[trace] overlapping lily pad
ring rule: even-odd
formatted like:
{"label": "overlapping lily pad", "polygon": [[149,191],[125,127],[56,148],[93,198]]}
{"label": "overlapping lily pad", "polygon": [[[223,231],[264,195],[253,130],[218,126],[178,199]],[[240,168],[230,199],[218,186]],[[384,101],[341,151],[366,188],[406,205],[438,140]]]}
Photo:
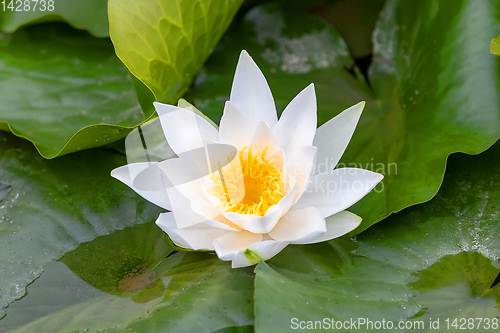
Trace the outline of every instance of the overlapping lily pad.
{"label": "overlapping lily pad", "polygon": [[27,285],[41,274],[45,265],[76,247],[82,242],[90,241],[96,237],[133,225],[148,222],[156,218],[161,210],[157,207],[146,202],[109,176],[110,170],[125,163],[125,157],[110,150],[92,150],[50,161],[44,160],[29,143],[5,133],[0,138],[0,182],[11,187],[8,195],[0,201],[0,272],[0,307],[3,308],[13,301],[23,296]]}
{"label": "overlapping lily pad", "polygon": [[[308,321],[347,321],[363,318],[373,321],[393,321],[396,328],[400,320],[423,321],[426,325],[415,331],[431,331],[428,320],[440,318],[442,332],[446,330],[444,319],[465,318],[499,318],[500,288],[489,288],[499,272],[497,261],[500,257],[500,222],[498,214],[500,210],[500,192],[497,185],[500,181],[500,174],[490,166],[500,163],[500,146],[496,146],[479,156],[454,155],[450,159],[450,166],[441,190],[429,203],[407,209],[351,240],[344,239],[317,245],[304,246],[287,249],[267,263],[260,263],[256,270],[255,294],[256,312],[256,332],[290,332],[293,317],[305,327]],[[373,332],[367,325],[357,326],[356,331]],[[400,329],[395,331],[406,332],[411,330]]]}
{"label": "overlapping lily pad", "polygon": [[[240,4],[240,0],[229,1],[161,2],[174,7],[156,11],[152,8],[151,4],[161,5],[156,1],[144,2],[110,3],[111,33],[117,53],[133,72],[132,85],[127,71],[116,56],[108,39],[96,39],[83,32],[76,31],[61,23],[39,24],[18,30],[13,35],[3,35],[0,44],[0,71],[1,83],[0,129],[10,131],[16,135],[31,140],[44,158],[52,158],[76,151],[99,146],[124,138],[131,130],[155,114],[152,105],[154,97],[142,82],[146,83],[161,101],[175,102],[185,90],[195,74],[229,24]],[[87,26],[90,19],[84,13],[93,10],[104,10],[106,1],[77,5],[66,3],[57,4],[62,16],[76,27],[86,27],[97,36],[104,36],[104,24],[107,30],[107,16],[96,20]],[[33,12],[26,15],[8,14],[2,18],[10,32],[39,13]],[[150,46],[156,51],[154,58],[135,57],[142,52],[148,52]],[[146,6],[146,12],[136,12],[133,6]],[[52,20],[55,16],[42,16],[36,23],[46,20]],[[156,30],[150,30],[152,24],[157,25],[162,35],[158,36]],[[186,19],[194,15],[198,18],[193,21]],[[78,16],[82,20],[81,24],[74,18]],[[182,7],[182,16],[176,11]],[[169,75],[168,68],[174,71]]]}
{"label": "overlapping lily pad", "polygon": [[[28,287],[28,296],[7,309],[7,315],[0,325],[14,332],[29,332],[35,329],[40,332],[58,331],[101,330],[108,332],[129,330],[144,332],[206,332],[234,325],[251,325],[253,310],[252,298],[253,278],[252,268],[233,270],[227,264],[219,261],[214,254],[191,253],[177,253],[167,257],[170,251],[163,241],[163,233],[153,222],[118,231],[111,235],[99,237],[65,254],[61,261],[65,263],[49,264],[41,278]],[[51,280],[55,274],[60,274],[57,280]],[[32,307],[43,302],[44,306]]]}
{"label": "overlapping lily pad", "polygon": [[195,75],[231,22],[243,0],[176,0],[170,1],[148,0],[109,0],[110,35],[115,47],[116,53],[130,71],[154,93],[157,101],[163,102],[174,103],[185,91]]}
{"label": "overlapping lily pad", "polygon": [[[252,55],[268,79],[279,109],[283,109],[292,97],[311,82],[315,83],[318,100],[319,123],[323,123],[346,108],[362,100],[367,103],[359,124],[340,165],[368,169],[385,174],[384,183],[352,209],[364,219],[357,233],[392,213],[409,206],[429,200],[437,191],[441,183],[448,154],[459,151],[479,154],[498,139],[500,132],[498,92],[499,78],[495,69],[499,60],[487,52],[477,52],[488,44],[498,19],[498,1],[456,1],[438,5],[422,2],[388,1],[374,34],[375,55],[369,73],[371,87],[354,67],[353,75],[345,69],[354,65],[344,43],[332,27],[287,3],[281,6],[275,3],[256,7],[228,32],[195,81],[194,85],[185,98],[215,119],[220,117],[224,102],[228,97],[238,53],[244,48]],[[320,160],[326,167],[329,162]]]}
{"label": "overlapping lily pad", "polygon": [[152,115],[153,109],[142,112],[128,73],[114,53],[109,39],[97,39],[90,36],[85,32],[76,31],[61,23],[55,23],[26,27],[11,35],[4,35],[0,42],[0,129],[9,130],[16,135],[30,140],[44,158],[51,158],[79,150],[103,145],[124,137],[135,126]]}
{"label": "overlapping lily pad", "polygon": [[[234,269],[211,254],[191,252],[164,257],[169,251],[162,242],[163,233],[152,222],[103,236],[66,254],[62,260],[77,275],[105,295],[92,291],[89,298],[83,298],[75,290],[91,288],[86,284],[69,292],[63,288],[52,290],[41,278],[28,287],[28,296],[8,308],[4,325],[27,324],[18,328],[20,332],[42,327],[66,331],[84,329],[118,332],[128,329],[147,332],[167,330],[208,332],[223,327],[230,327],[226,331],[251,331],[252,317],[252,299],[254,303],[256,332],[289,332],[295,323],[328,320],[356,321],[360,318],[373,321],[399,322],[426,323],[416,332],[428,330],[429,320],[439,318],[442,326],[446,318],[494,317],[499,315],[500,288],[489,288],[499,271],[497,261],[500,257],[499,223],[500,193],[496,185],[500,182],[500,175],[491,166],[500,163],[500,146],[496,146],[478,156],[452,155],[448,172],[441,190],[431,202],[407,209],[353,239],[346,238],[314,245],[290,246],[267,263],[260,263],[256,270],[253,300],[252,295],[252,268]],[[58,308],[59,298],[38,308],[29,308],[41,299],[50,299],[46,293],[63,293],[67,296],[62,303],[69,306]],[[76,278],[67,272],[63,280],[70,284]],[[358,325],[360,333],[372,331],[367,325]],[[62,267],[50,265],[47,274],[51,272]],[[19,319],[20,312],[33,321]],[[125,305],[126,312],[116,311]],[[394,329],[403,333],[407,329]]]}

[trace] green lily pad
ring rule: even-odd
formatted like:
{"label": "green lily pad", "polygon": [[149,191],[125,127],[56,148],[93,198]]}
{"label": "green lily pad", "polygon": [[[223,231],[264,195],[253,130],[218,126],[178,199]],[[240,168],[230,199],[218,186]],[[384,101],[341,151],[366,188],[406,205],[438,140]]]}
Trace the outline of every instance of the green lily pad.
{"label": "green lily pad", "polygon": [[[28,295],[10,306],[5,317],[0,323],[0,327],[13,332],[29,332],[35,329],[39,332],[95,330],[110,332],[130,330],[141,332],[207,332],[227,327],[227,332],[249,332],[246,326],[240,329],[238,325],[252,325],[252,300],[253,278],[252,269],[234,270],[226,263],[219,261],[214,254],[193,254],[177,253],[167,256],[171,250],[166,247],[161,229],[151,222],[122,230],[81,245],[76,249],[67,253],[59,260],[67,265],[49,264],[41,277],[28,287]],[[106,302],[110,302],[110,308],[103,307]],[[58,278],[54,280],[48,279],[57,274]]]}
{"label": "green lily pad", "polygon": [[[493,329],[495,317],[498,321],[500,298],[500,288],[490,288],[492,282],[500,271],[493,266],[491,260],[476,252],[462,252],[455,255],[447,255],[428,268],[417,273],[419,280],[409,285],[420,292],[414,300],[424,306],[424,314],[417,319],[427,322],[439,320],[440,329],[450,329],[462,327],[474,331]],[[427,332],[432,331],[431,327],[420,331]]]}
{"label": "green lily pad", "polygon": [[[442,181],[447,157],[454,152],[478,153],[488,148],[498,139],[500,131],[498,88],[499,78],[495,68],[498,59],[480,50],[491,35],[499,6],[496,1],[451,1],[441,5],[438,11],[435,4],[428,2],[388,1],[374,34],[374,59],[369,71],[370,87],[354,66],[345,44],[333,27],[303,11],[296,10],[300,5],[293,2],[267,4],[255,7],[230,29],[203,68],[185,98],[214,120],[220,119],[224,101],[228,99],[238,55],[244,48],[251,54],[267,78],[279,110],[283,109],[292,98],[311,82],[315,83],[318,102],[318,123],[322,124],[348,107],[365,100],[366,106],[353,137],[339,165],[367,169],[385,174],[384,180],[375,190],[350,209],[364,219],[361,225],[354,233],[358,233],[391,214],[409,206],[427,201],[435,195]],[[485,18],[469,19],[470,12],[484,14]],[[482,11],[483,6],[492,10]]]}
{"label": "green lily pad", "polygon": [[0,144],[0,183],[10,185],[10,193],[0,204],[1,209],[0,224],[0,272],[0,310],[26,294],[25,287],[41,274],[45,265],[74,249],[81,243],[126,227],[151,221],[157,217],[161,209],[145,201],[109,176],[110,170],[125,163],[125,158],[120,154],[104,150],[87,151],[55,160],[44,160],[26,141],[18,139],[7,133],[1,133]]}
{"label": "green lily pad", "polygon": [[343,239],[315,245],[288,248],[266,264],[262,262],[256,267],[255,298],[256,332],[287,332],[297,325],[307,326],[309,321],[322,321],[325,317],[331,326],[331,319],[350,322],[352,317],[358,324],[356,331],[373,332],[367,324],[359,325],[358,318],[380,321],[394,322],[394,328],[401,321],[424,322],[426,327],[419,326],[423,330],[431,330],[428,323],[439,318],[442,326],[446,318],[499,318],[500,288],[489,288],[500,270],[493,265],[500,257],[500,221],[498,215],[500,208],[500,191],[497,185],[500,181],[500,176],[493,166],[500,162],[500,145],[496,146],[478,156],[452,155],[441,191],[429,203],[409,208],[397,214],[353,239]]}
{"label": "green lily pad", "polygon": [[65,21],[74,27],[80,29],[84,29],[88,31],[93,35],[97,37],[109,37],[109,32],[107,10],[107,0],[87,0],[83,1],[65,0],[50,0],[29,1],[29,5],[25,5],[25,1],[13,1],[13,11],[9,7],[11,0],[6,0],[6,10],[1,14],[0,29],[9,33],[13,32],[22,26],[52,21]]}
{"label": "green lily pad", "polygon": [[0,43],[0,94],[2,102],[0,108],[0,129],[9,131],[32,142],[44,158],[51,158],[79,150],[104,145],[124,137],[136,126],[154,113],[152,106],[143,113],[127,71],[114,54],[110,40],[92,38],[85,32],[75,31],[60,23],[33,26],[22,29],[11,35],[4,36]]}
{"label": "green lily pad", "polygon": [[114,45],[116,53],[130,71],[154,93],[157,101],[173,103],[183,94],[193,79],[195,75],[229,25],[241,4],[244,0],[195,0],[189,1],[177,0],[171,1],[149,0],[109,0],[110,35]]}

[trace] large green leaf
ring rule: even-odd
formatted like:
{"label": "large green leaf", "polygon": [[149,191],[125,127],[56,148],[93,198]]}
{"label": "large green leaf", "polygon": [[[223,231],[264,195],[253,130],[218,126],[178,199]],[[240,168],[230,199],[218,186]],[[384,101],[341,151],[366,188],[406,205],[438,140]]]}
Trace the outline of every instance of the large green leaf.
{"label": "large green leaf", "polygon": [[397,163],[397,173],[388,174],[384,182],[385,190],[378,199],[373,194],[356,207],[356,212],[367,217],[359,229],[365,229],[377,220],[410,205],[427,201],[436,193],[441,183],[448,154],[455,152],[478,153],[490,146],[500,137],[500,126],[498,90],[500,86],[499,60],[486,52],[480,52],[488,42],[492,33],[500,27],[500,0],[462,0],[439,3],[439,9],[434,2],[411,2],[389,0],[386,5],[374,35],[374,62],[370,70],[370,80],[377,97],[365,114],[358,132],[345,156],[345,160],[353,160],[359,163],[369,163],[371,158],[386,165]]}
{"label": "large green leaf", "polygon": [[[0,129],[9,130],[16,135],[31,140],[44,158],[51,158],[79,150],[103,145],[124,137],[134,127],[153,114],[152,108],[147,109],[146,115],[142,112],[128,74],[126,70],[114,54],[110,40],[92,38],[87,33],[75,31],[62,24],[45,24],[25,28],[3,38],[0,42]],[[140,92],[139,98],[145,93]]]}
{"label": "large green leaf", "polygon": [[[500,190],[497,185],[500,181],[499,169],[491,167],[500,164],[500,144],[478,156],[452,155],[441,191],[428,203],[406,209],[353,239],[338,240],[316,245],[290,247],[267,263],[260,263],[256,270],[255,295],[256,332],[288,332],[294,323],[291,318],[297,318],[297,322],[321,321],[325,318],[344,321],[353,319],[364,318],[373,321],[394,321],[396,326],[400,320],[424,321],[425,327],[419,327],[424,331],[430,330],[428,321],[440,319],[442,331],[446,331],[444,321],[448,318],[487,318],[491,319],[499,317],[500,287],[489,288],[499,272],[497,261],[500,257],[500,222],[498,214],[500,210]],[[374,332],[364,325],[352,331]]]}
{"label": "large green leaf", "polygon": [[[105,37],[109,36],[109,31],[107,13],[107,0],[87,0],[83,1],[65,0],[52,0],[28,1],[29,5],[25,6],[25,1],[14,1],[14,11],[7,8],[5,12],[1,13],[0,29],[6,32],[13,32],[22,26],[32,24],[50,21],[65,21],[74,27],[80,29],[86,29],[92,34],[97,37]],[[6,7],[8,7],[11,0],[6,0]]]}
{"label": "large green leaf", "polygon": [[[142,303],[135,302],[129,298],[122,298],[104,293],[83,281],[61,262],[56,261],[48,264],[42,276],[29,286],[28,295],[21,301],[16,302],[7,309],[7,315],[0,322],[0,329],[8,330],[8,332],[38,332],[43,333],[81,331],[87,329],[94,331],[100,328],[110,325],[119,327],[125,325],[136,317],[146,316],[148,310],[156,304],[158,300]],[[92,321],[87,319],[93,317]]]}
{"label": "large green leaf", "polygon": [[[439,10],[433,2],[412,1],[389,1],[378,24],[374,37],[375,57],[370,70],[371,89],[355,68],[354,76],[345,69],[354,65],[343,41],[332,27],[306,13],[301,2],[287,2],[283,5],[276,3],[256,7],[246,14],[241,21],[232,27],[201,71],[193,87],[184,97],[214,119],[219,118],[230,91],[231,83],[239,52],[244,48],[250,53],[267,77],[278,107],[281,111],[294,96],[311,82],[315,83],[318,101],[319,124],[323,123],[351,105],[366,99],[366,106],[353,138],[339,165],[369,169],[386,175],[382,184],[351,209],[364,219],[356,232],[360,232],[393,212],[430,199],[437,191],[441,183],[448,155],[453,152],[479,153],[495,142],[500,133],[498,59],[485,52],[481,52],[498,24],[499,2],[491,0],[451,1],[441,4]],[[324,165],[327,161],[317,161]]]}
{"label": "large green leaf", "polygon": [[10,186],[9,194],[0,202],[0,271],[0,309],[26,294],[25,287],[41,274],[45,265],[69,251],[76,248],[78,244],[125,227],[150,221],[156,218],[161,210],[157,207],[145,201],[108,175],[110,170],[125,163],[125,158],[121,155],[108,150],[92,150],[48,161],[39,156],[30,144],[3,132],[0,141],[0,183]]}
{"label": "large green leaf", "polygon": [[[234,325],[249,325],[253,323],[252,295],[253,283],[252,268],[233,270],[227,263],[221,262],[215,255],[178,253],[165,257],[170,251],[163,241],[163,232],[153,222],[121,230],[107,236],[102,236],[67,253],[61,259],[66,265],[50,264],[40,278],[28,287],[28,295],[8,308],[6,317],[0,322],[0,326],[14,332],[41,332],[95,330],[110,332],[129,330],[140,332],[206,332]],[[227,332],[248,332],[248,328],[231,328]],[[57,273],[58,279],[52,279]]]}
{"label": "large green leaf", "polygon": [[132,73],[148,87],[154,94],[157,101],[173,103],[183,94],[206,59],[230,23],[243,0],[168,0],[164,1],[156,0],[109,0],[110,35],[118,56]]}

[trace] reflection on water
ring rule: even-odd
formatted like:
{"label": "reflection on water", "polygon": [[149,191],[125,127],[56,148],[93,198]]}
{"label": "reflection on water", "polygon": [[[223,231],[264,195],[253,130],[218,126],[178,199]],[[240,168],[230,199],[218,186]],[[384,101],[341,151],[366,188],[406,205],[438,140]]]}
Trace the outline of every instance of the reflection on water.
{"label": "reflection on water", "polygon": [[12,304],[6,311],[7,315],[0,323],[0,330],[27,332],[50,332],[54,324],[64,330],[98,329],[100,323],[107,327],[112,323],[119,326],[124,325],[141,316],[146,316],[151,308],[161,300],[165,289],[159,275],[154,269],[159,267],[158,263],[171,251],[163,241],[163,234],[152,222],[122,230],[109,235],[99,237],[88,243],[81,244],[78,248],[65,254],[61,259],[46,266],[43,274],[28,287],[26,296]]}
{"label": "reflection on water", "polygon": [[[139,325],[141,329],[155,331],[158,324],[169,331],[177,331],[181,327],[188,325],[210,330],[220,327],[222,321],[246,326],[252,323],[253,268],[233,270],[229,263],[220,261],[215,255],[208,253],[179,253],[169,256],[172,251],[166,244],[161,230],[152,222],[124,229],[83,244],[73,251],[66,253],[60,260],[49,264],[41,276],[27,288],[27,295],[6,309],[7,316],[0,321],[0,332],[29,332],[46,333],[110,329],[115,332],[127,329],[135,331]],[[188,315],[192,312],[194,317]]]}

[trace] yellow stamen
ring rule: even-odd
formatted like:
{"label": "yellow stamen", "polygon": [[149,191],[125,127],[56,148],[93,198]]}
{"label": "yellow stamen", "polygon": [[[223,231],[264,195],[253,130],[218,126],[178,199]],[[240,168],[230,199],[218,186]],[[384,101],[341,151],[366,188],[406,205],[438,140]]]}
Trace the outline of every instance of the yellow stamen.
{"label": "yellow stamen", "polygon": [[[221,209],[226,212],[234,212],[242,214],[254,214],[262,217],[271,206],[279,202],[284,195],[284,185],[282,172],[275,166],[274,162],[267,159],[266,155],[269,145],[262,152],[252,155],[252,147],[244,147],[239,153],[239,166],[228,158],[228,164],[223,169],[219,163],[211,177],[214,185],[213,190],[206,190],[210,193],[218,198],[221,202]],[[214,175],[217,171],[218,176]]]}

